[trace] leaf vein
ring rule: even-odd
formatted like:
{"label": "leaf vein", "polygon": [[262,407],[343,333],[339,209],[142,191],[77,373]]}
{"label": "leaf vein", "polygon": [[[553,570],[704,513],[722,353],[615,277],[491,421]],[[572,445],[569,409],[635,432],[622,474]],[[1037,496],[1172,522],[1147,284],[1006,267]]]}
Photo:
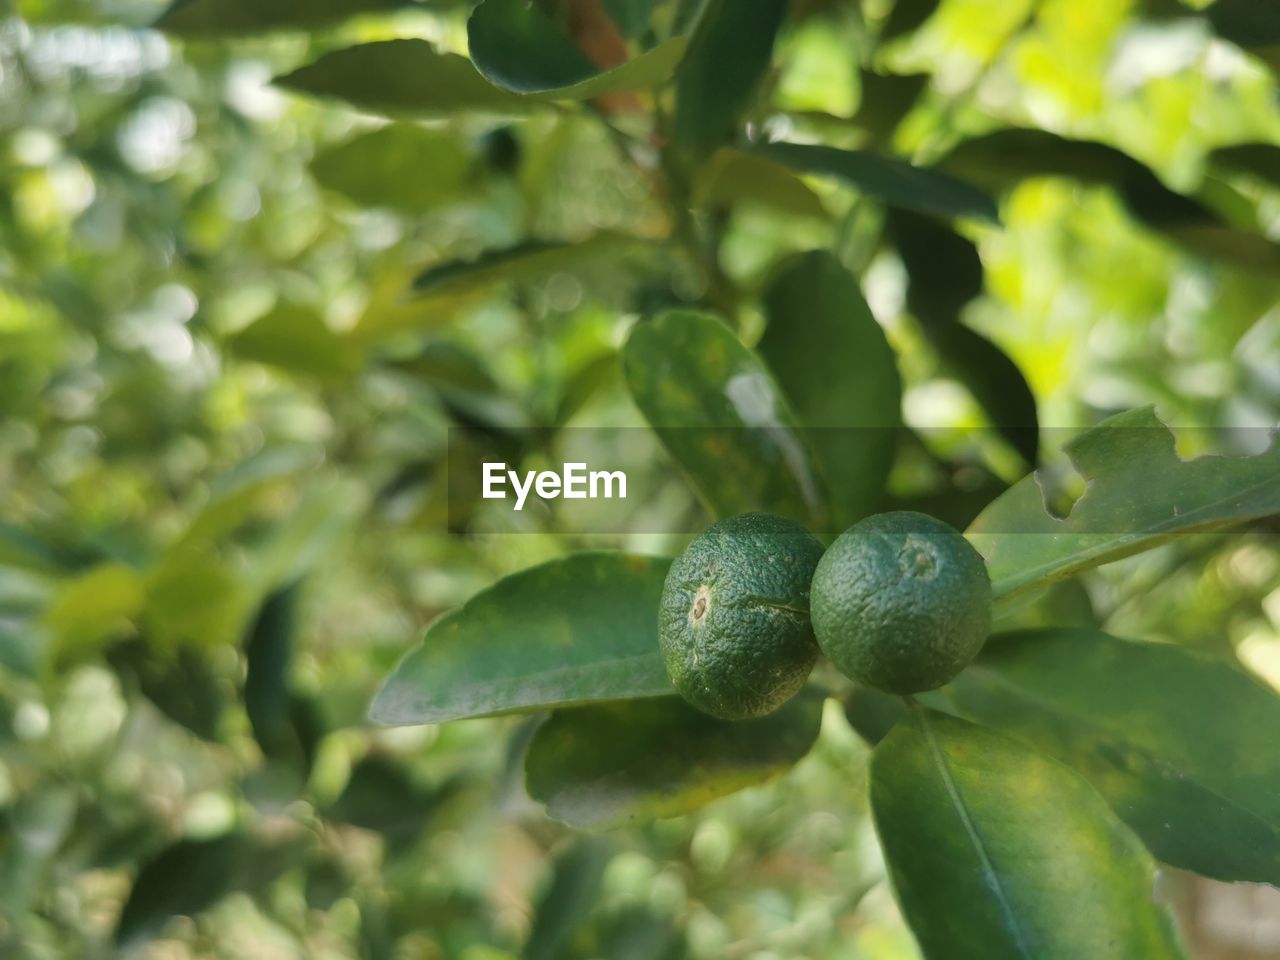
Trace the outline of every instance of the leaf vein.
{"label": "leaf vein", "polygon": [[931,756],[950,799],[961,819],[962,825],[978,856],[989,887],[994,894],[1019,953],[1030,960],[1033,956],[999,875],[956,784],[941,748],[926,714],[920,713],[920,721]]}

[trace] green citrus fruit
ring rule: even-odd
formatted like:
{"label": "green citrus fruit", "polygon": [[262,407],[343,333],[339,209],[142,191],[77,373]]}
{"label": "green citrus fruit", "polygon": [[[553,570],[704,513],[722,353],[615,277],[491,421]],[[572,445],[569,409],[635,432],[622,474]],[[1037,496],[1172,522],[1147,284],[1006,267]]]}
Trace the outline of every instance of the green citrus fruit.
{"label": "green citrus fruit", "polygon": [[992,603],[990,583],[983,558],[954,528],[926,515],[906,511],[872,516],[851,527],[832,544],[818,565],[812,584],[812,622],[821,651],[845,674],[862,684],[903,695],[933,689],[947,683],[978,654],[990,629]]}
{"label": "green citrus fruit", "polygon": [[659,633],[662,656],[671,680],[684,699],[702,711],[722,719],[735,720],[761,716],[776,709],[803,687],[818,654],[809,617],[809,584],[823,549],[818,541],[794,522],[768,514],[750,513],[715,524],[693,540],[673,564],[666,579],[660,609]]}

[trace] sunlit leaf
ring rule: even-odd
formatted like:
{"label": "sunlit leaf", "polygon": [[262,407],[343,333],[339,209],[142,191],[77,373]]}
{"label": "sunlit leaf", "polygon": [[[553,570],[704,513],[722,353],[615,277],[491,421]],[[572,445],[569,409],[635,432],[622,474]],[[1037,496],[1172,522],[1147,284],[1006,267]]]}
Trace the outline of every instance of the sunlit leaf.
{"label": "sunlit leaf", "polygon": [[1136,837],[1120,822],[1093,788],[1069,768],[1003,736],[949,716],[918,708],[878,745],[871,762],[871,808],[897,898],[925,956],[931,960],[1065,960],[1088,957],[1178,958],[1184,956],[1168,911],[1154,900],[1155,865]]}
{"label": "sunlit leaf", "polygon": [[1174,437],[1149,407],[1117,415],[1076,437],[1064,449],[1089,487],[1064,520],[1049,514],[1035,475],[1026,476],[990,505],[969,527],[968,537],[986,558],[996,600],[1009,598],[1025,590],[1151,548],[1179,535],[1220,529],[1247,520],[1280,513],[1280,443],[1258,456],[1238,458],[1207,456],[1184,462],[1176,455]]}
{"label": "sunlit leaf", "polygon": [[312,160],[311,171],[321,185],[345,196],[361,206],[385,207],[411,214],[423,214],[463,195],[475,172],[475,159],[455,135],[407,123],[394,123],[353,137],[323,150]]}
{"label": "sunlit leaf", "polygon": [[657,607],[669,561],[661,558],[602,552],[574,554],[506,577],[431,624],[420,645],[407,655],[383,685],[370,709],[370,719],[383,724],[421,724],[585,702],[662,695],[672,690],[657,648]]}
{"label": "sunlit leaf", "polygon": [[288,372],[325,379],[344,379],[358,371],[362,359],[346,340],[327,326],[317,312],[304,305],[286,302],[280,304],[227,341],[227,348],[238,357],[275,367]]}
{"label": "sunlit leaf", "polygon": [[990,639],[981,657],[945,689],[949,700],[963,715],[1006,732],[1067,763],[1090,781],[1160,860],[1219,879],[1280,884],[1280,764],[1271,745],[1280,722],[1280,698],[1231,664],[1176,646],[1122,641],[1093,630],[1054,628],[1001,635]]}
{"label": "sunlit leaf", "polygon": [[634,401],[710,511],[719,519],[756,509],[774,512],[820,527],[827,511],[826,491],[795,416],[759,356],[743,345],[722,321],[705,314],[677,310],[637,324],[623,349],[623,373]]}
{"label": "sunlit leaf", "polygon": [[72,655],[91,650],[108,639],[132,630],[146,603],[147,586],[144,576],[129,566],[118,563],[107,563],[92,568],[63,583],[44,613],[42,624],[52,633],[58,655]]}
{"label": "sunlit leaf", "polygon": [[770,716],[741,722],[720,721],[704,714],[674,696],[558,711],[536,731],[526,759],[526,783],[531,797],[545,804],[550,817],[576,827],[610,827],[685,814],[730,793],[774,779],[804,757],[816,740],[821,722],[823,697],[813,691],[804,691]]}

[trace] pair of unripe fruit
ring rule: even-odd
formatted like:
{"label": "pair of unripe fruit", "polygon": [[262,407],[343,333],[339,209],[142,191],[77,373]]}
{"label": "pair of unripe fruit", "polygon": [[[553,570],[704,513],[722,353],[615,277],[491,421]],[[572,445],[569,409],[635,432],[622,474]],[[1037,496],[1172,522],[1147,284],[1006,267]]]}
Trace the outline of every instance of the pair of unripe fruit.
{"label": "pair of unripe fruit", "polygon": [[875,515],[851,527],[827,548],[795,522],[767,514],[751,513],[717,523],[693,540],[668,571],[660,609],[660,646],[667,671],[680,696],[706,713],[728,720],[748,719],[772,712],[802,688],[821,651],[844,674],[860,684],[901,695],[931,690],[948,682],[979,653],[991,626],[991,588],[984,561],[964,537],[948,525],[920,513],[898,512]]}

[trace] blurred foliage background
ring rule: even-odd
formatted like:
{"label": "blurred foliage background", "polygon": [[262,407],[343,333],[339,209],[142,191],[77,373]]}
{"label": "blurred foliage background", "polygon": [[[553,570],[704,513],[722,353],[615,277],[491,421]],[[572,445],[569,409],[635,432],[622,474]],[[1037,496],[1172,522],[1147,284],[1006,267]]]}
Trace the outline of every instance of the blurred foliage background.
{"label": "blurred foliage background", "polygon": [[[0,6],[0,956],[19,958],[417,958],[588,957],[897,958],[917,955],[890,897],[864,806],[865,747],[832,707],[817,749],[784,779],[679,819],[601,836],[570,836],[524,797],[517,761],[528,722],[495,718],[437,728],[369,729],[362,717],[379,681],[432,618],[501,575],[582,545],[667,553],[681,545],[645,518],[701,510],[656,447],[631,465],[660,495],[633,506],[635,533],[607,537],[565,530],[551,514],[475,515],[452,525],[443,490],[449,427],[462,424],[514,463],[550,460],[562,425],[641,426],[617,372],[616,349],[637,314],[708,293],[696,268],[663,247],[671,216],[607,127],[587,109],[390,122],[287,92],[270,80],[354,41],[416,36],[465,54],[465,5],[445,2],[377,9],[347,21],[238,37],[166,34],[150,27],[165,4],[139,0],[13,0]],[[1174,2],[1040,0],[797,2],[755,123],[765,132],[873,145],[928,163],[992,128],[1029,127],[1119,147],[1176,190],[1210,198],[1227,219],[1280,243],[1280,103],[1266,48],[1243,50]],[[985,264],[986,287],[964,318],[1014,359],[1034,391],[1049,468],[1064,437],[1116,410],[1155,402],[1186,452],[1258,450],[1280,417],[1280,266],[1225,237],[1176,238],[1143,221],[1114,186],[1061,172],[1023,178],[1001,198],[1002,226],[965,225]],[[720,260],[728,285],[753,292],[785,253],[829,244],[862,273],[867,298],[902,356],[905,422],[929,456],[990,492],[1025,470],[964,387],[948,377],[906,304],[904,265],[876,244],[878,214],[847,188],[795,178],[738,193],[726,174]],[[1088,620],[1118,633],[1236,652],[1247,666],[1280,685],[1280,554],[1265,528],[1228,539],[1201,537],[1101,571],[1016,613],[1021,622]],[[1203,957],[1280,956],[1273,893],[1171,877],[1171,892]],[[573,256],[545,271],[433,297],[404,296],[420,270],[524,242],[592,236],[641,238],[626,256]],[[678,0],[614,0],[606,6],[629,36],[688,14]],[[923,495],[906,454],[891,487],[900,500]]]}

